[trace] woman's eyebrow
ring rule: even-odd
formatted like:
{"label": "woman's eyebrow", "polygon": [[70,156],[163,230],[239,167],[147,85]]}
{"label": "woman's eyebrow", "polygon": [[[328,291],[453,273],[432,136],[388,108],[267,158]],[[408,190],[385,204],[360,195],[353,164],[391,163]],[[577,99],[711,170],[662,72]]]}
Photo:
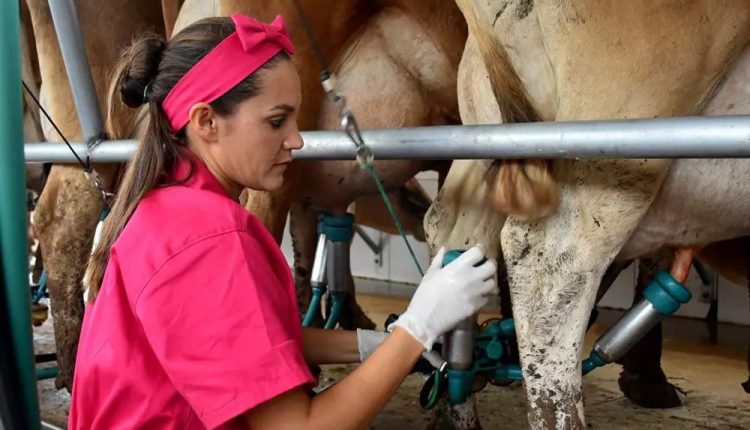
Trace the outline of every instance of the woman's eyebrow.
{"label": "woman's eyebrow", "polygon": [[279,110],[281,110],[290,113],[295,111],[294,107],[287,104],[279,104],[270,109],[270,111]]}

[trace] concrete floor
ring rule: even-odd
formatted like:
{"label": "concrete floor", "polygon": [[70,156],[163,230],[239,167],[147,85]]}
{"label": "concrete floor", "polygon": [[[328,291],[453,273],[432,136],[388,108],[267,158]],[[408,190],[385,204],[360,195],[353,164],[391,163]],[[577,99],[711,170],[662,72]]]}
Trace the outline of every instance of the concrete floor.
{"label": "concrete floor", "polygon": [[[617,364],[598,369],[585,377],[584,387],[588,428],[613,429],[750,429],[750,395],[744,393],[739,384],[748,378],[746,358],[750,327],[720,325],[717,345],[710,345],[705,326],[701,321],[674,319],[667,321],[665,329],[663,367],[672,382],[686,393],[682,398],[684,406],[668,410],[647,410],[634,406],[620,394],[616,381],[620,370]],[[525,407],[522,386],[502,387],[490,386],[476,396],[481,420],[485,429],[517,429],[526,427]],[[419,375],[411,375],[405,382],[386,408],[369,428],[376,430],[426,428],[431,413],[422,411],[418,405],[418,394],[424,380]],[[66,392],[54,390],[52,381],[43,381],[38,384],[43,419],[62,427],[66,427],[69,398]],[[360,294],[358,300],[371,318],[381,326],[389,313],[404,311],[407,299]],[[50,320],[34,330],[36,353],[49,352],[54,348]],[[597,323],[587,335],[586,349],[619,314],[612,311],[603,311]],[[326,385],[342,377],[354,367],[348,366],[325,366],[320,382]],[[496,315],[483,313],[480,319]]]}

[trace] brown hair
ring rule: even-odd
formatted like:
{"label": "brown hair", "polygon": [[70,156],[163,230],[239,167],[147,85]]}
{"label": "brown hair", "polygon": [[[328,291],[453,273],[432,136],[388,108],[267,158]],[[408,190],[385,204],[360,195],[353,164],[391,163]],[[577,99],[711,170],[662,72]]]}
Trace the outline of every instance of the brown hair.
{"label": "brown hair", "polygon": [[[106,114],[107,132],[112,139],[125,138],[128,133],[118,126],[122,115],[135,116],[125,108],[138,108],[147,103],[147,124],[133,157],[128,164],[110,212],[104,224],[100,240],[92,254],[84,278],[84,284],[89,290],[89,300],[93,301],[98,293],[108,261],[111,249],[141,200],[148,192],[158,187],[170,185],[168,177],[186,144],[184,129],[173,133],[160,105],[174,85],[203,57],[225,38],[235,31],[234,24],[229,17],[203,19],[185,28],[167,43],[162,35],[149,33],[138,38],[124,52],[114,71],[107,96],[107,110]],[[288,59],[289,55],[282,51],[262,67],[210,104],[218,115],[228,115],[233,113],[239,103],[258,94],[262,89],[262,73],[257,72],[271,67],[282,59]]]}

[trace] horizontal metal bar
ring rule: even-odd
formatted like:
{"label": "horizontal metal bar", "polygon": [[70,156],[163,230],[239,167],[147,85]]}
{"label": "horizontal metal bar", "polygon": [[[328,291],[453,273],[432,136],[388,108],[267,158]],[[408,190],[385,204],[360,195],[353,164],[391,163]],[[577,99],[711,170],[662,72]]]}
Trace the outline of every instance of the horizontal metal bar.
{"label": "horizontal metal bar", "polygon": [[58,367],[46,367],[42,368],[36,368],[36,379],[41,380],[55,378],[58,376],[59,371]]}
{"label": "horizontal metal bar", "polygon": [[[25,143],[24,150],[25,159],[27,163],[37,162],[68,163],[76,163],[77,161],[70,149],[63,142],[43,142],[39,143]],[[91,161],[101,163],[122,162],[130,159],[135,151],[136,144],[136,140],[115,140],[101,143],[94,148],[90,155]],[[86,147],[85,143],[79,142],[70,142],[76,153],[83,158],[86,154]]]}
{"label": "horizontal metal bar", "polygon": [[[723,116],[599,121],[550,122],[464,126],[447,126],[366,130],[361,131],[364,140],[372,149],[377,159],[467,159],[530,158],[563,159],[594,158],[606,159],[617,158],[750,158],[750,116]],[[294,153],[294,158],[301,160],[350,160],[355,158],[355,146],[342,131],[314,131],[301,133],[306,144],[303,149]],[[63,144],[53,143],[25,144],[26,162],[73,162],[74,158]],[[92,159],[96,162],[115,162],[128,160],[135,148],[135,141],[109,141],[92,150]],[[84,152],[85,144],[75,143],[75,150]]]}

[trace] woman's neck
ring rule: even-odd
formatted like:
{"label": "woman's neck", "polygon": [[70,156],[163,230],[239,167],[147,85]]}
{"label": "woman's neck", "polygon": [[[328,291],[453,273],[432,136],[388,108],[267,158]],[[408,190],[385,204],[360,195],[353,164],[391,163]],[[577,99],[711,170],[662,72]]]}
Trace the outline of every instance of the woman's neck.
{"label": "woman's neck", "polygon": [[229,197],[238,202],[243,187],[231,180],[220,167],[219,163],[209,154],[205,153],[192,145],[188,144],[188,150],[197,158],[204,163],[207,168],[214,178],[218,181]]}

